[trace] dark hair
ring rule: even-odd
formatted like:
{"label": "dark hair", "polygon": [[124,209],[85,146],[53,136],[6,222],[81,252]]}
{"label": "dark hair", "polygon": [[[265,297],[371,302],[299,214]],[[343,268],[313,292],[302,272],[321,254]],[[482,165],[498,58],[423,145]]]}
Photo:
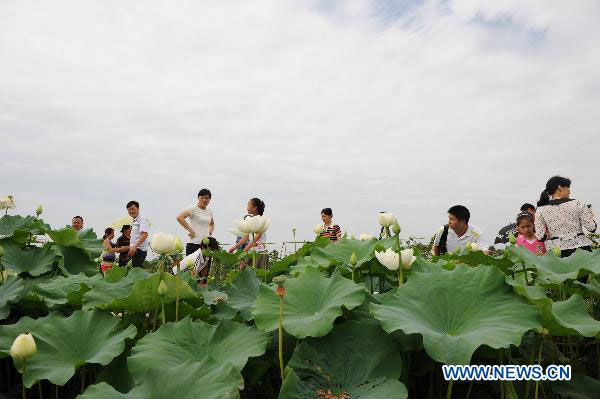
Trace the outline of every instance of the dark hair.
{"label": "dark hair", "polygon": [[206,195],[210,198],[212,198],[211,193],[212,192],[208,189],[204,188],[198,192],[198,198]]}
{"label": "dark hair", "polygon": [[120,231],[122,233],[124,233],[126,230],[131,228],[131,225],[123,225]]}
{"label": "dark hair", "polygon": [[535,206],[529,203],[525,203],[520,207],[520,211],[525,212],[526,212],[530,209],[531,209],[535,211],[536,210]]}
{"label": "dark hair", "polygon": [[114,229],[109,227],[110,228],[106,228],[105,231],[103,238],[103,240],[107,238],[110,234],[114,233]]}
{"label": "dark hair", "polygon": [[80,216],[75,216],[71,219],[73,220],[75,219],[79,219],[83,222],[84,221],[82,217]]}
{"label": "dark hair", "polygon": [[517,225],[519,225],[522,220],[527,218],[528,219],[533,223],[534,222],[533,218],[531,214],[525,211],[518,214],[516,220]]}
{"label": "dark hair", "polygon": [[257,208],[257,212],[259,215],[263,215],[265,207],[265,205],[263,201],[258,198],[252,198],[250,200],[255,207]]}
{"label": "dark hair", "polygon": [[331,216],[333,215],[332,210],[331,208],[325,208],[323,209],[322,209],[321,213],[327,215],[327,216]]}
{"label": "dark hair", "polygon": [[214,238],[210,236],[208,236],[208,244],[201,243],[200,246],[203,249],[208,249],[213,251],[217,251],[220,249],[220,245],[218,241]]}
{"label": "dark hair", "polygon": [[548,204],[551,196],[555,193],[559,186],[570,187],[571,183],[571,180],[567,178],[559,176],[553,176],[547,181],[545,190],[540,194],[540,198],[537,204],[538,207],[543,206]]}
{"label": "dark hair", "polygon": [[463,220],[468,224],[470,217],[470,213],[468,209],[464,206],[460,205],[456,205],[451,207],[448,211],[448,213],[454,215],[457,219],[462,220]]}
{"label": "dark hair", "polygon": [[126,208],[128,208],[132,206],[133,205],[135,205],[139,210],[139,203],[136,201],[132,200],[127,203]]}

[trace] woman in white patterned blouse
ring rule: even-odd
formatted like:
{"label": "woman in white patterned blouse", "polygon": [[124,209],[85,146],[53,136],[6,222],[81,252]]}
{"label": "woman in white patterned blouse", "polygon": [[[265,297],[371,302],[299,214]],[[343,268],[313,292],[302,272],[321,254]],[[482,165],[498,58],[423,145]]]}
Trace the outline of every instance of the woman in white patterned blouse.
{"label": "woman in white patterned blouse", "polygon": [[586,205],[580,201],[570,198],[570,179],[559,176],[554,176],[547,181],[546,188],[541,194],[535,219],[536,238],[541,241],[545,240],[545,246],[547,251],[557,247],[561,249],[561,257],[570,256],[577,248],[590,251],[592,242],[583,232],[583,228],[594,233],[597,227],[590,205]]}

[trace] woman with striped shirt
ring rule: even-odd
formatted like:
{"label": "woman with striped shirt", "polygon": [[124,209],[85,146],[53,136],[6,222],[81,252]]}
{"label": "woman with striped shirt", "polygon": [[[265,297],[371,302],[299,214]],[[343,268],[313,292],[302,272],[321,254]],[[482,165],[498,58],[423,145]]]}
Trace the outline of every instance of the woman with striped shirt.
{"label": "woman with striped shirt", "polygon": [[331,208],[324,208],[321,212],[321,218],[323,222],[323,232],[319,235],[328,238],[333,242],[335,242],[341,239],[341,230],[339,226],[332,224],[332,218],[333,214]]}

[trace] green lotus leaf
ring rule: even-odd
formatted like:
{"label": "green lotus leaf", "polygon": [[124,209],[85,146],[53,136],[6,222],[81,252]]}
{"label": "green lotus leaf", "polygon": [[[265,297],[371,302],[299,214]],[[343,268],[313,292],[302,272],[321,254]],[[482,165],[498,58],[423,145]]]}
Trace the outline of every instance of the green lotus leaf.
{"label": "green lotus leaf", "polygon": [[581,276],[591,272],[595,274],[600,274],[600,252],[590,252],[578,249],[573,254],[568,257],[564,258],[557,257],[552,251],[548,251],[544,256],[537,256],[521,246],[520,248],[510,248],[512,260],[521,260],[526,266],[530,266],[536,269],[538,274],[538,279],[546,283],[550,283],[559,284],[567,280],[574,280]]}
{"label": "green lotus leaf", "polygon": [[407,399],[407,391],[403,384],[398,381],[401,373],[402,359],[399,347],[391,337],[383,332],[376,321],[349,321],[335,327],[331,333],[321,338],[308,338],[300,343],[286,367],[287,375],[280,394],[279,399],[311,399],[319,396],[319,392],[341,395],[345,393],[351,398],[388,399]]}
{"label": "green lotus leaf", "polygon": [[[97,363],[105,366],[125,349],[125,338],[132,339],[136,334],[136,329],[132,324],[125,330],[118,329],[119,320],[110,314],[96,310],[92,311],[76,310],[69,318],[55,317],[40,325],[32,331],[38,350],[36,354],[27,360],[27,366],[23,381],[28,388],[39,380],[46,379],[57,385],[64,385],[75,373],[76,369],[87,363]],[[21,369],[21,365],[16,365]]]}
{"label": "green lotus leaf", "polygon": [[16,337],[22,333],[31,332],[35,332],[41,326],[58,316],[57,313],[50,313],[49,315],[36,319],[25,316],[23,317],[16,323],[8,325],[0,325],[0,358],[6,357],[10,356],[10,349]]}
{"label": "green lotus leaf", "polygon": [[[318,270],[308,269],[298,277],[284,280],[284,285],[286,292],[284,299],[284,311],[283,328],[290,334],[298,338],[304,338],[308,336],[318,337],[326,335],[332,328],[333,321],[342,314],[342,306],[350,310],[358,306],[363,302],[365,293],[364,288],[337,274],[329,278],[323,276]],[[263,331],[272,331],[278,327],[280,298],[276,294],[273,288],[261,283],[256,301],[252,308],[256,326]]]}
{"label": "green lotus leaf", "polygon": [[119,271],[109,274],[104,278],[100,278],[94,279],[91,285],[91,290],[87,292],[83,295],[83,308],[89,308],[100,307],[111,304],[114,300],[127,298],[133,287],[136,282],[143,279],[149,278],[151,274],[140,268],[134,268],[125,276]]}
{"label": "green lotus leaf", "polygon": [[30,287],[23,279],[13,276],[9,276],[1,286],[0,284],[0,320],[5,319],[10,313],[10,304],[17,302],[29,292]]}
{"label": "green lotus leaf", "polygon": [[52,249],[55,254],[59,256],[58,266],[66,275],[76,275],[82,273],[88,276],[92,276],[99,273],[99,264],[95,260],[91,258],[88,252],[81,248],[74,246],[65,246],[52,244]]}
{"label": "green lotus leaf", "polygon": [[187,362],[172,368],[157,369],[149,370],[147,376],[141,384],[136,386],[127,393],[120,393],[111,386],[105,383],[101,383],[88,387],[85,392],[76,398],[81,399],[163,399],[167,398],[180,399],[239,399],[238,373],[231,365],[220,365],[208,356],[196,363]]}
{"label": "green lotus leaf", "polygon": [[600,380],[595,379],[585,375],[584,374],[574,373],[570,381],[551,382],[550,385],[552,392],[558,395],[557,398],[564,399],[600,399]]}
{"label": "green lotus leaf", "polygon": [[[209,356],[221,365],[231,365],[240,372],[250,357],[260,356],[265,352],[268,339],[267,335],[250,326],[225,320],[214,326],[201,321],[193,322],[188,317],[176,323],[168,323],[161,326],[158,331],[147,335],[139,341],[133,349],[128,361],[128,367],[134,381],[142,382],[148,370],[155,368],[161,370],[174,367],[187,361],[199,362]],[[244,384],[239,374],[240,384]]]}
{"label": "green lotus leaf", "polygon": [[102,240],[98,239],[98,238],[92,229],[86,229],[78,232],[69,226],[59,230],[52,230],[47,233],[53,241],[54,244],[65,247],[75,247],[83,249],[93,259],[99,257],[103,250],[103,245]]}
{"label": "green lotus leaf", "polygon": [[28,216],[24,217],[17,215],[5,215],[0,218],[0,239],[6,238],[10,238],[15,242],[21,244],[25,244],[29,239],[31,235],[45,234],[50,228],[50,226],[46,224],[40,219],[33,216]]}
{"label": "green lotus leaf", "polygon": [[579,294],[573,294],[570,298],[565,301],[556,302],[552,303],[551,308],[553,317],[558,324],[565,329],[559,329],[550,325],[547,327],[553,336],[564,335],[581,335],[587,337],[594,337],[600,335],[600,322],[591,317],[587,310],[587,304]]}
{"label": "green lotus leaf", "polygon": [[430,357],[439,362],[447,364],[469,364],[473,352],[481,345],[487,345],[497,349],[519,344],[522,336],[528,330],[541,327],[539,311],[536,307],[529,304],[504,283],[504,274],[496,268],[482,265],[474,268],[459,264],[454,270],[428,274],[416,273],[393,294],[383,298],[381,305],[371,304],[371,310],[375,318],[380,321],[384,330],[390,333],[399,329],[408,334],[418,333],[423,335],[423,344]]}
{"label": "green lotus leaf", "polygon": [[214,251],[207,250],[204,253],[205,256],[209,256],[218,259],[224,266],[231,267],[236,265],[240,262],[238,253],[230,253],[224,250]]}
{"label": "green lotus leaf", "polygon": [[31,247],[21,248],[17,243],[4,241],[0,244],[4,247],[5,255],[0,259],[5,268],[9,268],[13,270],[17,273],[27,273],[33,276],[38,276],[52,270],[54,262],[58,260],[54,253],[48,245],[41,247]]}
{"label": "green lotus leaf", "polygon": [[371,261],[374,257],[374,248],[378,241],[374,240],[365,241],[342,238],[341,240],[335,243],[331,243],[323,248],[315,248],[309,257],[315,263],[325,268],[329,266],[333,259],[343,265],[349,265],[350,258],[354,252],[357,258],[356,268],[360,268],[365,263]]}
{"label": "green lotus leaf", "polygon": [[204,303],[210,305],[214,305],[222,301],[228,301],[228,294],[225,292],[217,289],[211,290],[205,287],[197,288],[197,292],[203,297]]}
{"label": "green lotus leaf", "polygon": [[593,296],[598,297],[600,298],[600,282],[597,277],[593,277],[586,285],[586,283],[582,283],[578,281],[573,281],[574,284],[583,287]]}
{"label": "green lotus leaf", "polygon": [[241,316],[246,320],[251,320],[255,317],[251,314],[251,309],[256,299],[259,290],[260,282],[256,276],[256,271],[252,268],[247,268],[235,277],[228,291],[229,298],[228,302],[231,307],[239,311]]}
{"label": "green lotus leaf", "polygon": [[62,305],[67,304],[81,306],[83,293],[88,291],[91,284],[91,278],[82,274],[65,277],[58,276],[50,280],[33,285],[31,293],[40,297],[45,302],[46,306],[50,308],[56,305]]}
{"label": "green lotus leaf", "polygon": [[[114,294],[109,297],[110,302],[106,301],[103,305],[99,303],[103,300],[99,297],[98,293],[88,296],[94,290],[94,286],[91,291],[84,296],[84,307],[96,306],[102,309],[120,311],[118,310],[125,309],[131,312],[144,313],[153,312],[161,302],[158,292],[158,286],[161,280],[161,274],[157,273],[146,278],[142,278],[135,281],[125,297],[121,297],[127,289],[126,284],[119,289],[115,289]],[[166,304],[176,301],[176,290],[177,280],[179,280],[179,296],[180,300],[193,299],[198,297],[189,285],[181,279],[174,276],[169,273],[163,272],[162,277],[167,286],[167,292],[164,298]],[[110,287],[105,286],[106,290],[105,292],[109,293]]]}

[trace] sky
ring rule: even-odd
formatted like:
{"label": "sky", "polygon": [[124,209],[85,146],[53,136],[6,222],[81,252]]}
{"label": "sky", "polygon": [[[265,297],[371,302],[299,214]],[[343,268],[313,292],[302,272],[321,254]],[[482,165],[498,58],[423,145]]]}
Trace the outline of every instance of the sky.
{"label": "sky", "polygon": [[299,240],[312,240],[322,207],[332,207],[335,222],[351,235],[378,232],[377,212],[392,211],[403,229],[402,237],[430,237],[447,219],[447,208],[460,203],[471,209],[471,221],[491,237],[514,218],[522,202],[536,202],[548,178],[558,173],[572,179],[572,197],[600,207],[598,156],[600,151],[600,3],[596,0],[480,0],[417,1],[413,0],[339,1],[240,0],[206,1],[55,0],[51,2],[0,0],[0,195],[13,194],[18,208],[10,213],[30,214],[42,203],[46,222],[61,228],[78,214],[99,234],[109,222],[125,214],[128,200],[139,200],[141,212],[152,221],[152,230],[186,236],[174,217],[195,201],[200,188],[210,188],[218,241],[230,244],[234,237],[227,232],[245,213],[248,199],[259,196],[266,204],[265,214],[273,220],[267,235],[273,249],[281,250],[281,241],[291,241],[293,228]]}

